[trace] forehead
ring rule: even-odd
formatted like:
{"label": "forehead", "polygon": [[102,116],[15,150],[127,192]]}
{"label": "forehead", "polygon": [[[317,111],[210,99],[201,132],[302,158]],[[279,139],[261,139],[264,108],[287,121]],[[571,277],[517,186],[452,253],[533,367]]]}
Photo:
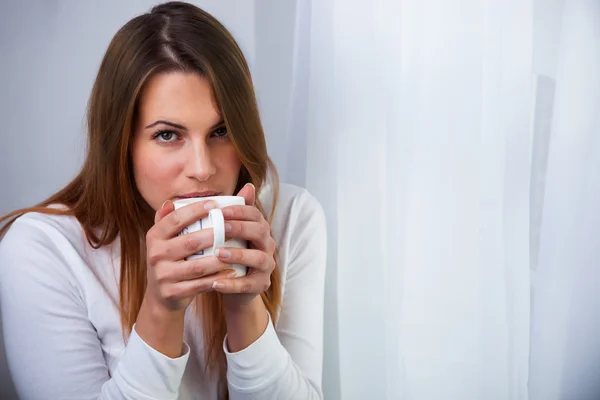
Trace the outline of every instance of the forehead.
{"label": "forehead", "polygon": [[144,86],[138,102],[138,117],[142,123],[151,123],[159,119],[167,119],[190,125],[214,124],[216,119],[220,118],[220,112],[215,102],[210,83],[206,78],[196,73],[172,72],[157,74],[151,77]]}

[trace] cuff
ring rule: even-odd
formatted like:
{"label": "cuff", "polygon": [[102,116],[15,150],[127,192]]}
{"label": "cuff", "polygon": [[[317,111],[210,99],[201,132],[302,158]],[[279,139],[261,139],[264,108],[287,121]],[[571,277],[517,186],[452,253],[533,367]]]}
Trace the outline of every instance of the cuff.
{"label": "cuff", "polygon": [[137,333],[134,325],[127,345],[120,359],[113,377],[123,394],[128,394],[127,398],[145,399],[177,399],[179,388],[189,356],[189,346],[184,343],[182,356],[175,358],[171,358],[159,352],[147,344]]}
{"label": "cuff", "polygon": [[260,337],[249,346],[238,352],[232,353],[228,351],[227,344],[227,336],[224,338],[223,347],[227,360],[227,377],[229,385],[239,391],[253,391],[271,385],[285,370],[288,361],[289,355],[276,334],[270,315],[266,329]]}

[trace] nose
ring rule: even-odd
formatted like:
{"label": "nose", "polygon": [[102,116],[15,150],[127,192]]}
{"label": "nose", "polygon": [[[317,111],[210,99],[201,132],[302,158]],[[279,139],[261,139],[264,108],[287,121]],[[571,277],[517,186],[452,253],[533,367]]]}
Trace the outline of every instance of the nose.
{"label": "nose", "polygon": [[195,143],[190,146],[190,150],[186,156],[187,157],[186,164],[186,173],[187,177],[201,181],[207,181],[216,171],[216,167],[213,161],[211,152],[205,141],[201,141],[200,143]]}

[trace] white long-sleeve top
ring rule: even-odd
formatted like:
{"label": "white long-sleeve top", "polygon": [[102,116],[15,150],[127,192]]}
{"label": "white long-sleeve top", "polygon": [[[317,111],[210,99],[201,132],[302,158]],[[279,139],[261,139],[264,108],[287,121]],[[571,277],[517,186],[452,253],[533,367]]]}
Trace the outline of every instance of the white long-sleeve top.
{"label": "white long-sleeve top", "polygon": [[[128,340],[124,341],[117,307],[120,264],[119,241],[97,250],[90,246],[78,221],[73,217],[28,213],[17,220],[0,243],[0,302],[8,366],[19,397],[26,400],[99,399],[217,399],[217,382],[204,377],[204,351],[201,321],[190,306],[186,312],[184,340],[187,346],[182,357],[172,359],[153,349],[138,336],[134,328]],[[325,217],[319,203],[304,189],[282,184],[272,226],[273,235],[279,247],[278,265],[282,273],[283,297],[281,312],[274,326],[270,318],[266,330],[252,345],[237,353],[228,352],[224,341],[223,348],[227,361],[227,375],[230,399],[321,399],[323,306],[326,247]],[[266,190],[260,196],[268,212],[272,204],[270,191]]]}

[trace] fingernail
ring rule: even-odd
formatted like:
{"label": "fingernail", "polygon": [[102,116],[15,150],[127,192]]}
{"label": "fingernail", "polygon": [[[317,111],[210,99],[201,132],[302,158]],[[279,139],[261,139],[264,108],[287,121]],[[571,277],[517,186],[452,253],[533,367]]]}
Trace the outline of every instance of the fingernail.
{"label": "fingernail", "polygon": [[211,210],[215,208],[216,208],[216,206],[215,202],[211,201],[208,201],[204,203],[204,208],[207,210]]}
{"label": "fingernail", "polygon": [[247,183],[246,186],[250,186],[255,190],[256,190],[255,186],[251,183]]}
{"label": "fingernail", "polygon": [[225,222],[224,227],[226,233],[230,233],[232,231],[232,227],[230,223],[226,223]]}
{"label": "fingernail", "polygon": [[215,281],[212,286],[215,289],[221,289],[225,287],[225,284],[219,281]]}
{"label": "fingernail", "polygon": [[163,209],[164,208],[166,204],[170,202],[170,200],[165,200],[167,201],[164,201],[160,208],[161,209]]}
{"label": "fingernail", "polygon": [[238,277],[237,276],[237,272],[235,271],[233,271],[231,272],[227,275],[228,280],[229,279]]}
{"label": "fingernail", "polygon": [[230,251],[226,249],[221,248],[217,248],[215,252],[215,256],[217,257],[226,259],[227,258],[230,256]]}

